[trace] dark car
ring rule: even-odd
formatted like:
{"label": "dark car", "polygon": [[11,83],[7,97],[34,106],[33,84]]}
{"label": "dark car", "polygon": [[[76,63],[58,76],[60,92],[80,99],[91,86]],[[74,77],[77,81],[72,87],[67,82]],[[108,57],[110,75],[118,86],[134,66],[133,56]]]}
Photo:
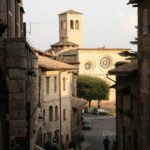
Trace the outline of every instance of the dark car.
{"label": "dark car", "polygon": [[91,120],[84,120],[82,123],[82,128],[85,130],[91,130],[92,129],[92,125]]}
{"label": "dark car", "polygon": [[93,114],[98,115],[109,115],[109,112],[101,108],[97,108],[99,109],[94,109],[93,112]]}

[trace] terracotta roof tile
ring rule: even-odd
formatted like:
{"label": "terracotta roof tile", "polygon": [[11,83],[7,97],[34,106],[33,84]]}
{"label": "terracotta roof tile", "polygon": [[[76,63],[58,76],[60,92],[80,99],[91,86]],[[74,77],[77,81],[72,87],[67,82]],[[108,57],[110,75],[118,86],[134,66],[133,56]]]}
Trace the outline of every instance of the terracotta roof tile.
{"label": "terracotta roof tile", "polygon": [[62,40],[58,42],[51,45],[52,47],[55,46],[78,46],[78,45],[72,42],[66,40]]}
{"label": "terracotta roof tile", "polygon": [[76,109],[81,109],[88,103],[87,100],[80,98],[76,97],[72,97],[71,102],[72,107]]}
{"label": "terracotta roof tile", "polygon": [[58,14],[60,15],[67,14],[81,14],[82,16],[82,13],[72,10],[67,10],[69,11],[66,11],[62,13]]}
{"label": "terracotta roof tile", "polygon": [[38,59],[39,67],[43,69],[50,70],[72,70],[77,69],[77,67],[72,65],[67,64],[62,62],[51,59],[45,56],[38,56]]}

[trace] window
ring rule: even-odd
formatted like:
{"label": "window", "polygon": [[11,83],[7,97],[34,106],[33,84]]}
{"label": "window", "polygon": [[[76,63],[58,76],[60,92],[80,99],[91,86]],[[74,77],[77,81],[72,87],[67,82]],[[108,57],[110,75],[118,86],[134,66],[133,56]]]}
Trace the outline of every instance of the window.
{"label": "window", "polygon": [[75,23],[75,28],[78,29],[79,29],[79,21],[77,19]]}
{"label": "window", "polygon": [[60,22],[61,29],[63,29],[63,21]]}
{"label": "window", "polygon": [[64,19],[63,25],[63,29],[66,29],[66,21]]}
{"label": "window", "polygon": [[70,28],[73,29],[74,29],[74,21],[72,19],[70,22]]}
{"label": "window", "polygon": [[45,122],[45,108],[43,111],[43,125]]}
{"label": "window", "polygon": [[53,107],[51,105],[49,108],[49,121],[53,121]]}
{"label": "window", "polygon": [[57,122],[58,118],[58,106],[55,106],[55,119]]}
{"label": "window", "polygon": [[63,113],[63,120],[66,120],[66,110],[64,108]]}
{"label": "window", "polygon": [[54,79],[54,92],[58,91],[57,90],[57,76],[55,76]]}
{"label": "window", "polygon": [[66,80],[64,76],[63,78],[63,89],[65,92],[66,88]]}
{"label": "window", "polygon": [[145,9],[143,11],[143,34],[147,34],[148,32],[148,11],[149,10]]}
{"label": "window", "polygon": [[46,94],[49,94],[49,77],[46,77]]}

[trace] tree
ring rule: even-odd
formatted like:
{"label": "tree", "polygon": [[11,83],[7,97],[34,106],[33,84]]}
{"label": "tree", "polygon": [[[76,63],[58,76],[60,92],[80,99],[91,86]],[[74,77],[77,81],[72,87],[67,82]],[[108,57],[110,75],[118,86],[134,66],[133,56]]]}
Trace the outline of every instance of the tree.
{"label": "tree", "polygon": [[[118,67],[129,62],[129,61],[137,59],[137,51],[133,51],[129,52],[130,51],[125,51],[118,54],[121,56],[126,57],[125,60],[127,61],[119,61],[115,63],[115,67]],[[136,38],[132,41],[130,41],[130,44],[135,45],[139,44],[138,43],[138,38]],[[136,29],[138,29],[138,26],[135,26]]]}
{"label": "tree", "polygon": [[89,101],[89,108],[91,105],[91,101],[94,100],[98,100],[98,107],[100,107],[100,101],[103,100],[107,100],[108,98],[109,90],[109,86],[107,82],[99,78],[87,76],[85,75],[79,75],[77,81],[77,95],[78,97],[83,98]]}

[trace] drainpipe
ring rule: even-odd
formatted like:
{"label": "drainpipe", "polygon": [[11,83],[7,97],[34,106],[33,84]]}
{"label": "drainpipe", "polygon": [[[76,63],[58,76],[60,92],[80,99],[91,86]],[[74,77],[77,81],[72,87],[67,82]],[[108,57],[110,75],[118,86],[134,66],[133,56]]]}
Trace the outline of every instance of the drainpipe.
{"label": "drainpipe", "polygon": [[62,132],[62,115],[61,110],[62,112],[61,107],[61,72],[63,71],[60,71],[59,74],[59,102],[60,116],[60,127],[59,138],[60,140],[59,141],[60,147],[62,144],[61,134]]}
{"label": "drainpipe", "polygon": [[114,82],[114,83],[117,82],[109,77],[107,76],[110,74],[106,74],[107,79],[108,79]]}

